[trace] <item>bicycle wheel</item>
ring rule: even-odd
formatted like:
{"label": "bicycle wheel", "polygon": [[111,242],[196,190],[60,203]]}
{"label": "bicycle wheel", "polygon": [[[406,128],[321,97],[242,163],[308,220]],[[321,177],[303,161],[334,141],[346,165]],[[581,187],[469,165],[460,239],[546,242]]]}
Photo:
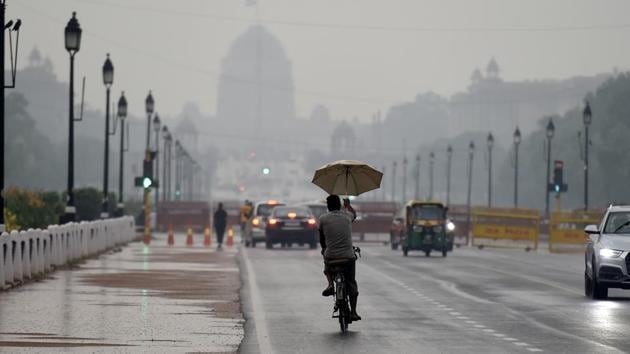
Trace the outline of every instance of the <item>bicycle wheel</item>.
{"label": "bicycle wheel", "polygon": [[348,327],[347,322],[345,311],[341,311],[340,309],[339,319],[340,329],[342,333],[345,333]]}

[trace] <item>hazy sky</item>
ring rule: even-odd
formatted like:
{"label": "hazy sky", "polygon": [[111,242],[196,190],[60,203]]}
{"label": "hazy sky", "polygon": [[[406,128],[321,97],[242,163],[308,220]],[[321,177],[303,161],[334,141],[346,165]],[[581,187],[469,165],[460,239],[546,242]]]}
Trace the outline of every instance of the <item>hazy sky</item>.
{"label": "hazy sky", "polygon": [[[416,93],[430,90],[447,95],[466,88],[474,67],[484,67],[491,57],[496,57],[506,80],[546,78],[562,78],[627,68],[630,61],[630,47],[626,44],[630,29],[630,1],[543,0],[258,0],[258,9],[262,23],[281,40],[293,65],[298,116],[307,116],[315,104],[322,103],[329,107],[336,120],[356,116],[366,121],[378,109],[386,110],[391,104],[413,99]],[[35,46],[52,59],[59,77],[68,80],[68,56],[63,43],[63,30],[74,9],[84,32],[81,50],[77,55],[77,76],[87,75],[86,100],[93,106],[102,107],[104,103],[101,69],[106,53],[110,52],[115,67],[114,98],[124,89],[128,98],[130,111],[137,115],[144,112],[144,99],[149,88],[154,90],[157,110],[164,116],[178,113],[186,101],[196,101],[203,111],[214,114],[216,110],[216,91],[221,62],[233,40],[256,20],[256,6],[246,6],[246,0],[7,0],[7,19],[23,18],[20,42],[20,66],[26,65],[28,53]]]}

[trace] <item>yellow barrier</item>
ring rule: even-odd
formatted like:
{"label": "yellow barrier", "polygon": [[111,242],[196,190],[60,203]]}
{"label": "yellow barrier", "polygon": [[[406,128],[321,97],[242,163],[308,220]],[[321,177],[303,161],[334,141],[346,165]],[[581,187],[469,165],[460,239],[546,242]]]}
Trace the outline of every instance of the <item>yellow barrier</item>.
{"label": "yellow barrier", "polygon": [[586,225],[593,224],[599,224],[602,216],[602,211],[563,211],[561,212],[553,212],[550,217],[549,238],[549,251],[557,253],[568,252],[583,252],[588,238],[583,230]]}
{"label": "yellow barrier", "polygon": [[523,248],[527,251],[538,248],[539,234],[540,212],[534,209],[492,208],[474,207],[472,210],[472,245],[480,248],[487,247]]}

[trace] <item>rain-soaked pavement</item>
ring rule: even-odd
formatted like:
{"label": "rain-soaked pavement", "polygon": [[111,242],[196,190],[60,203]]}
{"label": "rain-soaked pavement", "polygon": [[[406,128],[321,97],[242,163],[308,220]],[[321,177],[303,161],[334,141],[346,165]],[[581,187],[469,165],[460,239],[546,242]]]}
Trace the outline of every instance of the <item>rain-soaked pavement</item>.
{"label": "rain-soaked pavement", "polygon": [[88,261],[74,269],[59,270],[43,281],[33,282],[0,294],[0,352],[49,352],[53,351],[74,352],[209,352],[213,353],[236,352],[244,334],[244,321],[240,309],[240,282],[235,247],[220,251],[202,246],[200,237],[192,247],[184,246],[185,235],[176,235],[176,246],[168,247],[164,234],[157,234],[149,245],[138,242]]}
{"label": "rain-soaked pavement", "polygon": [[242,353],[523,353],[617,353],[630,351],[630,291],[610,290],[610,300],[596,302],[583,296],[583,254],[553,254],[502,249],[457,249],[446,258],[435,255],[429,258],[419,253],[410,253],[409,257],[403,257],[401,251],[391,251],[388,246],[362,244],[363,256],[357,263],[357,279],[359,283],[359,312],[364,320],[350,325],[350,331],[342,336],[336,320],[331,318],[332,299],[320,296],[325,284],[319,251],[296,247],[289,249],[244,249],[241,258],[244,281],[244,315],[254,320],[247,322],[245,339],[241,347]]}

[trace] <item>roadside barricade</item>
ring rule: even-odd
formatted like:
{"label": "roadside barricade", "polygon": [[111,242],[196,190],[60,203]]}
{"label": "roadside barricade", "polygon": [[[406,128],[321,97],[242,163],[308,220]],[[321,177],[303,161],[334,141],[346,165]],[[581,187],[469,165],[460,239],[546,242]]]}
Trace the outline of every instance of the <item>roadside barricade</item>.
{"label": "roadside barricade", "polygon": [[471,212],[472,224],[472,245],[480,248],[487,247],[522,248],[528,251],[538,249],[539,234],[540,212],[536,209],[493,208],[478,207],[474,207]]}
{"label": "roadside barricade", "polygon": [[585,248],[588,238],[584,231],[584,227],[590,224],[599,224],[603,215],[602,211],[561,211],[559,212],[553,212],[550,217],[549,228],[549,252],[558,253],[583,252]]}
{"label": "roadside barricade", "polygon": [[0,234],[0,290],[11,284],[18,284],[26,279],[30,279],[40,274],[52,271],[56,267],[103,251],[113,247],[133,241],[135,237],[135,224],[132,217],[122,217],[120,218],[49,226],[47,230],[31,229],[25,231],[6,233]]}

